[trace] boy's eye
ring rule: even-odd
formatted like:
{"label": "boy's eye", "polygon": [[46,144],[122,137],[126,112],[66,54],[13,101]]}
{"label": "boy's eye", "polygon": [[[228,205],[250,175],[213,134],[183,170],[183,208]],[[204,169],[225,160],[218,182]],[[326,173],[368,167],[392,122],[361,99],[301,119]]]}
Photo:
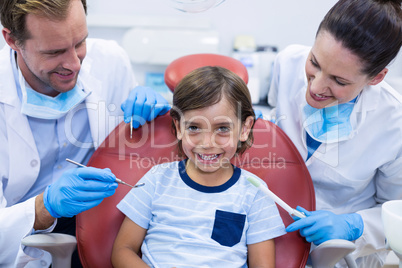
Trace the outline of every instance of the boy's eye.
{"label": "boy's eye", "polygon": [[188,126],[187,130],[188,128],[188,131],[193,132],[198,132],[200,129],[196,126]]}
{"label": "boy's eye", "polygon": [[226,133],[230,131],[230,128],[228,127],[219,127],[217,130],[217,132],[222,133]]}

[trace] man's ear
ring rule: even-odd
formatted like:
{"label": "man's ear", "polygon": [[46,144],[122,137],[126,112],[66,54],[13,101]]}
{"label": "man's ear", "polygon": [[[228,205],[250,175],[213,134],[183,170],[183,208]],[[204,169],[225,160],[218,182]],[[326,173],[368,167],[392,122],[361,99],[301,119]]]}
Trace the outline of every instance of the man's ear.
{"label": "man's ear", "polygon": [[388,70],[389,69],[385,68],[373,78],[371,80],[369,83],[369,85],[376,85],[382,81],[385,77],[388,71]]}
{"label": "man's ear", "polygon": [[5,41],[12,49],[16,51],[19,50],[19,46],[16,45],[17,42],[16,41],[12,35],[11,36],[11,31],[7,28],[3,28],[2,31],[3,36]]}
{"label": "man's ear", "polygon": [[240,142],[241,140],[243,142],[247,140],[249,135],[251,131],[252,125],[253,127],[254,118],[251,116],[250,116],[246,118],[246,120],[242,126],[241,132],[240,135]]}
{"label": "man's ear", "polygon": [[183,138],[183,133],[181,132],[180,123],[178,120],[174,119],[173,120],[176,130],[176,137],[179,141],[180,140]]}

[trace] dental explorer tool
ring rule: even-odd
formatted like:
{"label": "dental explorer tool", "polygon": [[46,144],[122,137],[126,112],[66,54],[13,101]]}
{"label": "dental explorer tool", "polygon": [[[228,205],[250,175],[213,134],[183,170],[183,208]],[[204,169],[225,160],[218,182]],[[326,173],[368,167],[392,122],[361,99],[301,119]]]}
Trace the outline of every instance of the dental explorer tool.
{"label": "dental explorer tool", "polygon": [[130,139],[132,139],[133,129],[133,118],[131,115],[130,128]]}
{"label": "dental explorer tool", "polygon": [[[134,186],[131,185],[117,178],[116,177],[116,182],[133,188],[140,187],[145,185],[145,183],[137,184]],[[78,166],[83,167],[88,167],[80,163],[74,161],[70,159],[66,158],[66,162],[67,161]]]}

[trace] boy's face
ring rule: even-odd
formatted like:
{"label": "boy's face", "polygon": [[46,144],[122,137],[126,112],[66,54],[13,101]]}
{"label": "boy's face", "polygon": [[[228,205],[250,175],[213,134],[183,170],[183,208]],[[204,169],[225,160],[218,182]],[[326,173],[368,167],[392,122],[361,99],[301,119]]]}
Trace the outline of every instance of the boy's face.
{"label": "boy's face", "polygon": [[182,141],[182,147],[183,151],[189,160],[187,164],[187,172],[192,179],[199,176],[211,174],[218,175],[222,175],[229,171],[232,172],[230,161],[236,153],[238,144],[247,140],[249,134],[252,126],[253,118],[249,117],[243,125],[235,114],[232,107],[226,99],[222,97],[222,100],[214,105],[204,108],[185,112],[182,117],[180,122],[175,121],[177,133],[177,138]]}

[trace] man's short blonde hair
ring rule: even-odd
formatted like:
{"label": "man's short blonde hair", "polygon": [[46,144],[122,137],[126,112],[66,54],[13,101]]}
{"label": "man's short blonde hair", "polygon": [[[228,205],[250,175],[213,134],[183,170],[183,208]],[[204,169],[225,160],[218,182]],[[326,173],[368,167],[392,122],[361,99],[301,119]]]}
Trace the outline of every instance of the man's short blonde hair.
{"label": "man's short blonde hair", "polygon": [[[2,0],[0,14],[1,24],[11,32],[11,36],[21,45],[30,37],[26,25],[26,15],[33,14],[56,20],[61,20],[67,17],[69,9],[71,5],[71,2],[76,0]],[[87,8],[86,0],[81,0],[86,14]]]}

